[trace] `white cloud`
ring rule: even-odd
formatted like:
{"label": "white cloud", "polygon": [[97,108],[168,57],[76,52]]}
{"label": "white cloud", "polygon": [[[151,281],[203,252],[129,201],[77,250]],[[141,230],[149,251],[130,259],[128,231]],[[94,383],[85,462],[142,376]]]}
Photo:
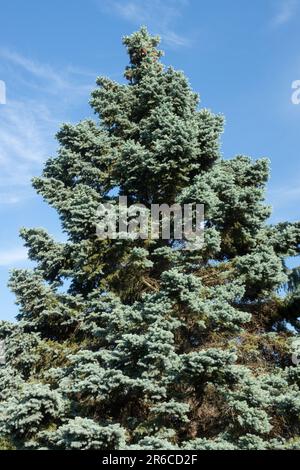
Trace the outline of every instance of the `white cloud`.
{"label": "white cloud", "polygon": [[71,66],[59,71],[47,64],[43,64],[6,49],[2,48],[0,54],[2,60],[0,65],[6,76],[7,100],[6,104],[0,106],[0,204],[15,204],[25,198],[30,191],[30,177],[41,173],[43,163],[48,156],[53,155],[56,145],[54,137],[62,121],[70,121],[71,109],[77,105],[88,101],[90,91],[96,78],[96,74],[91,79],[91,73]]}
{"label": "white cloud", "polygon": [[[0,57],[17,68],[27,72],[28,76],[23,78],[23,82],[28,86],[32,85],[36,88],[42,89],[50,94],[75,93],[79,95],[87,93],[91,89],[91,84],[79,83],[75,79],[76,74],[90,77],[92,76],[91,72],[86,71],[70,66],[58,72],[48,64],[37,62],[7,48],[0,48]],[[33,83],[33,79],[37,80]],[[94,78],[95,80],[96,75],[95,73]]]}
{"label": "white cloud", "polygon": [[50,117],[48,108],[44,105],[39,105],[35,102],[27,101],[23,103],[16,101],[6,103],[8,104],[1,109],[0,122],[0,188],[6,192],[10,191],[5,198],[0,200],[1,203],[12,201],[16,201],[18,198],[17,194],[23,185],[30,185],[30,179],[40,167],[42,163],[54,148],[54,143],[51,139],[58,123]]}
{"label": "white cloud", "polygon": [[271,218],[272,223],[276,223],[284,221],[299,221],[299,206],[300,190],[299,185],[295,182],[291,181],[290,185],[286,186],[278,186],[272,187],[268,190],[267,195],[267,202],[272,205],[273,210]]}
{"label": "white cloud", "polygon": [[104,9],[125,19],[138,26],[145,24],[159,33],[166,44],[176,47],[189,45],[191,41],[187,36],[183,36],[174,31],[174,25],[179,18],[181,17],[183,8],[189,6],[189,0],[104,0],[97,1],[97,2],[101,9]]}
{"label": "white cloud", "polygon": [[273,27],[277,27],[287,23],[293,18],[299,4],[298,0],[280,0],[277,11],[276,13],[272,19],[271,23]]}
{"label": "white cloud", "polygon": [[[23,161],[39,162],[43,159],[45,150],[42,135],[45,125],[48,130],[48,124],[52,124],[52,120],[48,114],[49,110],[43,105],[38,106],[35,102],[27,101],[25,104],[17,101],[11,101],[3,108],[0,119],[1,124],[0,131],[0,163],[8,162],[12,155]],[[14,165],[16,163],[14,158]]]}
{"label": "white cloud", "polygon": [[115,1],[110,2],[111,7],[115,9],[116,13],[128,20],[133,22],[142,23],[146,22],[149,18],[148,17],[148,12],[146,7],[144,10],[143,6],[136,1],[123,2]]}
{"label": "white cloud", "polygon": [[22,199],[20,194],[18,195],[14,195],[9,191],[7,192],[1,192],[0,195],[0,203],[3,205],[13,205],[19,203]]}
{"label": "white cloud", "polygon": [[162,38],[165,42],[171,46],[189,46],[191,42],[191,40],[189,38],[181,36],[177,34],[173,31],[166,31],[162,33],[161,34]]}
{"label": "white cloud", "polygon": [[17,53],[5,48],[0,48],[0,55],[3,59],[8,61],[24,69],[31,74],[37,77],[50,81],[59,88],[64,88],[67,84],[64,79],[49,66],[50,65],[40,64],[29,59]]}
{"label": "white cloud", "polygon": [[0,266],[8,266],[13,265],[16,263],[23,262],[27,260],[27,250],[24,248],[16,248],[12,249],[3,251],[0,251]]}
{"label": "white cloud", "polygon": [[300,187],[297,185],[294,186],[292,185],[288,187],[284,187],[277,189],[271,189],[269,192],[269,197],[274,206],[280,208],[292,203],[293,202],[299,201],[300,193]]}

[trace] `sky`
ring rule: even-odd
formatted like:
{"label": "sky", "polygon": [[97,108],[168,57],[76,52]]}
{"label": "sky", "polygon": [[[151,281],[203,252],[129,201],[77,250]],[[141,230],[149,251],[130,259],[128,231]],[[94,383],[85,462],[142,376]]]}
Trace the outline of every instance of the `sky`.
{"label": "sky", "polygon": [[128,60],[120,39],[145,24],[151,33],[160,35],[162,39],[161,47],[165,52],[164,63],[185,72],[194,90],[200,94],[202,106],[225,115],[226,121],[225,133],[222,137],[222,151],[224,159],[243,154],[254,158],[267,157],[271,160],[271,177],[267,192],[267,200],[273,207],[272,222],[299,220],[300,184],[300,105],[292,103],[292,83],[300,79],[300,0],[173,0],[6,0],[2,0],[0,7],[0,101],[4,83],[6,90],[6,103],[0,105],[0,319],[13,320],[18,311],[13,296],[6,287],[10,269],[32,267],[18,234],[20,227],[45,227],[58,241],[63,239],[57,214],[31,188],[30,178],[40,175],[46,158],[55,155],[57,147],[55,135],[63,122],[75,122],[87,118],[96,118],[88,105],[89,97],[97,76],[104,75],[118,81],[123,81],[123,72]]}

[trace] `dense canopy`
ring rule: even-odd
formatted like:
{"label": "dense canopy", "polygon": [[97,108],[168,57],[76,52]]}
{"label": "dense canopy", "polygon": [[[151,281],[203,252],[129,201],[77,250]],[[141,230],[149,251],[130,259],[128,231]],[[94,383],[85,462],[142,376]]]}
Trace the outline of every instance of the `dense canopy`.
{"label": "dense canopy", "polygon": [[[63,125],[57,135],[59,146],[58,154],[46,162],[42,176],[32,181],[36,190],[58,213],[68,241],[59,244],[42,228],[22,228],[21,235],[36,266],[34,270],[14,270],[9,284],[17,299],[19,311],[17,323],[0,322],[0,339],[5,342],[6,361],[0,368],[0,445],[4,449],[237,449],[300,448],[300,365],[292,362],[292,354],[297,348],[299,327],[299,290],[284,296],[280,293],[289,280],[286,258],[300,254],[300,223],[268,224],[271,209],[263,203],[269,172],[268,159],[254,160],[241,154],[225,161],[219,151],[224,118],[200,107],[198,95],[193,92],[184,74],[162,65],[158,39],[142,29],[123,40],[131,61],[125,71],[126,84],[119,84],[105,77],[99,77],[90,101],[98,119]],[[174,240],[101,240],[96,236],[97,208],[100,203],[117,201],[118,194],[127,196],[131,203],[141,203],[148,207],[153,203],[205,203],[205,244],[196,251],[185,250],[184,241],[174,244]]]}

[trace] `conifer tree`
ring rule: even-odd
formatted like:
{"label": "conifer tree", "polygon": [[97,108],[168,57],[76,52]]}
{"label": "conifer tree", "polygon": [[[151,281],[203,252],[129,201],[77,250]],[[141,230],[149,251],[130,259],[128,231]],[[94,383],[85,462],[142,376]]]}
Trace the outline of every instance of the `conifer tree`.
{"label": "conifer tree", "polygon": [[[219,142],[223,129],[223,117],[201,107],[184,74],[162,65],[158,39],[142,29],[123,40],[131,61],[125,72],[126,83],[119,84],[105,77],[99,77],[90,101],[98,119],[63,125],[57,135],[59,146],[58,154],[46,162],[42,176],[33,180],[34,189],[58,212],[67,241],[59,244],[42,228],[22,228],[21,234],[36,269],[12,271],[10,284],[19,305],[18,323],[0,322],[0,338],[5,344],[6,363],[0,366],[0,444],[3,449],[245,449],[300,449],[300,366],[291,356],[297,351],[298,315],[299,301],[281,297],[277,291],[288,281],[285,259],[300,254],[300,223],[269,224],[270,208],[263,203],[269,171],[268,159],[256,160],[240,155],[228,160],[222,159]],[[98,204],[117,201],[116,189],[132,203],[143,203],[148,209],[152,203],[180,204],[197,202],[205,204],[205,244],[196,251],[185,250],[185,240],[177,244],[172,240],[99,239],[96,234]]]}

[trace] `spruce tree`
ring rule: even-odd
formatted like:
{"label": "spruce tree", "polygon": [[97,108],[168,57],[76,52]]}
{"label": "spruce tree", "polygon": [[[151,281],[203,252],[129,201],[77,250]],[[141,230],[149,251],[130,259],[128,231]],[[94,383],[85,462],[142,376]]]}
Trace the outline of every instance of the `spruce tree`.
{"label": "spruce tree", "polygon": [[[278,294],[288,280],[285,259],[300,254],[300,223],[269,224],[270,208],[263,203],[269,172],[268,159],[256,160],[240,155],[228,160],[222,159],[219,142],[223,129],[223,117],[199,107],[199,100],[183,73],[162,65],[158,39],[143,29],[123,39],[131,61],[125,72],[126,84],[119,84],[105,77],[98,78],[96,90],[92,93],[91,105],[99,119],[63,125],[57,135],[59,146],[58,154],[46,162],[42,176],[33,180],[34,189],[58,212],[67,241],[59,244],[43,229],[21,229],[21,236],[36,267],[32,270],[14,270],[9,284],[17,299],[19,314],[16,323],[0,322],[0,338],[5,344],[6,363],[0,366],[0,440],[2,448],[17,449],[300,449],[300,367],[291,354],[297,353],[298,301]],[[142,203],[148,208],[153,203],[205,203],[205,244],[196,251],[185,250],[185,241],[176,243],[172,240],[99,239],[96,235],[97,209],[100,203],[117,203],[117,191],[132,203]]]}

